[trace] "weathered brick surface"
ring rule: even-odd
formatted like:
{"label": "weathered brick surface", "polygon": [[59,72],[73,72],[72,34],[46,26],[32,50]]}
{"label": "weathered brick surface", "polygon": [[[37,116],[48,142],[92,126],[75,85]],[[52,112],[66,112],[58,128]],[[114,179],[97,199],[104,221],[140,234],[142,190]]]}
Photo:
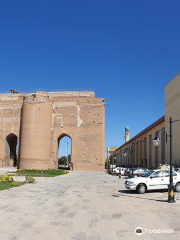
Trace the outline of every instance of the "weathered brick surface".
{"label": "weathered brick surface", "polygon": [[69,136],[72,141],[72,161],[74,170],[82,170],[89,171],[93,170],[100,171],[104,169],[104,112],[104,99],[95,97],[93,92],[38,92],[30,94],[0,94],[0,167],[10,165],[10,156],[6,137],[10,134],[16,135],[19,141],[18,164],[20,168],[37,168],[42,169],[53,168],[57,168],[58,150],[58,140],[65,136]]}

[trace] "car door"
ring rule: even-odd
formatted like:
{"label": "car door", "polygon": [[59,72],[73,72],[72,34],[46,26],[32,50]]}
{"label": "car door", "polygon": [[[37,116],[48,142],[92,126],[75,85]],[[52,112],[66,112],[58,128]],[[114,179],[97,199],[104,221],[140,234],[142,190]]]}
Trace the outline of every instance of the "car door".
{"label": "car door", "polygon": [[167,189],[170,182],[170,171],[169,170],[165,170],[164,172],[163,170],[164,184],[164,188],[166,188]]}
{"label": "car door", "polygon": [[176,184],[179,180],[178,178],[178,174],[174,171],[173,172],[173,182],[175,186]]}
{"label": "car door", "polygon": [[121,167],[120,170],[120,174],[123,175],[124,175],[125,168]]}
{"label": "car door", "polygon": [[[168,188],[168,186],[170,183],[170,170],[166,170],[165,169],[164,174],[165,181],[164,181],[166,185],[166,188]],[[173,183],[176,184],[177,180],[177,174],[174,170],[173,172]]]}
{"label": "car door", "polygon": [[142,175],[143,175],[149,172],[149,170],[147,169],[143,169],[143,171]]}
{"label": "car door", "polygon": [[141,176],[145,173],[144,170],[145,169],[140,169],[139,168],[138,175]]}
{"label": "car door", "polygon": [[150,176],[149,179],[149,189],[161,189],[165,188],[165,183],[163,175],[163,171],[159,170],[160,171],[157,171]]}

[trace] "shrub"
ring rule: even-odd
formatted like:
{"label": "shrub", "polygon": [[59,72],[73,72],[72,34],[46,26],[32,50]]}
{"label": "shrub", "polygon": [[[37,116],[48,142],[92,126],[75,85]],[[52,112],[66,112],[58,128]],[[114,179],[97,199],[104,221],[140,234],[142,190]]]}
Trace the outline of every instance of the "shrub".
{"label": "shrub", "polygon": [[13,181],[13,177],[6,174],[2,175],[0,177],[0,183],[8,182],[12,182]]}
{"label": "shrub", "polygon": [[26,181],[24,182],[29,183],[34,183],[35,181],[36,180],[32,177],[26,177]]}
{"label": "shrub", "polygon": [[65,172],[61,169],[49,169],[45,170],[33,169],[23,169],[25,170],[17,171],[16,175],[18,176],[22,176],[22,175],[26,176],[30,176],[35,177],[35,176],[42,177],[54,177],[59,175],[63,175],[64,173]]}
{"label": "shrub", "polygon": [[23,185],[22,184],[22,182],[19,182],[15,181],[14,183],[13,181],[13,186],[16,187]]}
{"label": "shrub", "polygon": [[64,169],[64,174],[66,174],[70,172],[66,170],[65,171]]}
{"label": "shrub", "polygon": [[58,175],[63,173],[63,170],[59,169],[49,169],[45,170],[31,169],[24,169],[26,170],[22,170],[23,173],[23,171],[27,173],[28,173],[32,174],[30,173],[39,174],[47,174]]}

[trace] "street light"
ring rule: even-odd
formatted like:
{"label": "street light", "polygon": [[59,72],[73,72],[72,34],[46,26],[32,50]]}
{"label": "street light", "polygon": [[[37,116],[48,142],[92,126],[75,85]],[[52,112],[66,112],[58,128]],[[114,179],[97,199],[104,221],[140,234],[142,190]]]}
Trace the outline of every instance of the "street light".
{"label": "street light", "polygon": [[131,147],[125,149],[124,154],[123,152],[124,157],[127,157],[127,152],[129,151],[131,156],[131,160],[132,170],[132,176],[133,174],[133,147],[135,143],[132,142]]}
{"label": "street light", "polygon": [[161,139],[157,136],[156,136],[153,141],[155,146],[158,147],[160,145],[161,141]]}
{"label": "street light", "polygon": [[68,162],[69,164],[68,157],[68,148],[69,140],[67,140],[67,168],[68,166]]}
{"label": "street light", "polygon": [[139,140],[135,142],[132,142],[131,147],[125,149],[124,153],[123,151],[123,155],[126,159],[127,155],[127,152],[130,151],[131,157],[132,172],[132,176],[133,176],[134,162],[134,155],[133,157],[134,148],[135,144],[139,142],[144,142],[145,144],[146,140]]}
{"label": "street light", "polygon": [[124,152],[123,153],[123,154],[126,159],[126,168],[127,166],[127,159],[128,151],[130,151],[130,148],[126,148]]}
{"label": "street light", "polygon": [[113,162],[112,171],[113,169],[115,164],[116,156],[114,154],[113,158]]}
{"label": "street light", "polygon": [[108,164],[108,170],[110,170],[110,160],[109,158],[107,162]]}
{"label": "street light", "polygon": [[169,203],[173,203],[175,202],[174,195],[174,188],[173,179],[172,162],[172,136],[173,138],[172,131],[172,124],[176,122],[179,122],[180,120],[180,119],[176,120],[173,120],[171,117],[169,122],[170,126],[170,134],[169,136],[165,130],[160,130],[158,131],[156,136],[153,141],[155,146],[159,146],[159,145],[161,141],[162,140],[158,137],[158,133],[160,132],[164,132],[166,135],[166,144],[167,142],[167,137],[171,138],[170,139],[170,181],[168,187],[168,201]]}
{"label": "street light", "polygon": [[[132,142],[131,149],[131,156],[132,160],[131,158],[132,170],[132,176],[133,178],[134,170],[134,151],[135,153],[134,148],[135,144],[139,142],[147,142],[144,140],[139,140],[135,142]],[[138,150],[137,149],[137,151],[138,151]]]}
{"label": "street light", "polygon": [[124,159],[124,165],[126,168],[127,163],[126,162],[127,153],[126,149],[123,153]]}
{"label": "street light", "polygon": [[123,153],[124,157],[128,156],[127,155],[127,152],[126,151]]}
{"label": "street light", "polygon": [[135,144],[136,143],[132,142],[131,149],[131,160],[132,174],[132,178],[134,174],[134,148]]}

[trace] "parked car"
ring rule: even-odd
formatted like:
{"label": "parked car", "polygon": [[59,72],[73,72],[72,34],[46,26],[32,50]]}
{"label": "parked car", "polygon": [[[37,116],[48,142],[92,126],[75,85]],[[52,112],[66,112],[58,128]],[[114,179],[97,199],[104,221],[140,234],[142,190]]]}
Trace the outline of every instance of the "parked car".
{"label": "parked car", "polygon": [[174,171],[178,173],[180,173],[180,168],[175,168]]}
{"label": "parked car", "polygon": [[[126,176],[131,177],[132,175],[132,168],[129,168],[126,172]],[[133,175],[134,173],[137,169],[138,168],[133,168]]]}
{"label": "parked car", "polygon": [[[158,169],[156,170],[152,170],[148,172],[141,177],[132,178],[126,181],[125,182],[125,187],[130,190],[134,190],[138,192],[136,193],[143,194],[149,190],[168,189],[169,182],[170,172],[169,170],[162,170]],[[180,173],[175,173],[177,172],[173,171],[173,182],[175,187],[175,191],[180,192]]]}
{"label": "parked car", "polygon": [[109,174],[113,174],[113,170],[114,169],[110,168],[108,169],[107,170],[108,175]]}
{"label": "parked car", "polygon": [[124,172],[124,175],[127,176],[128,176],[129,172],[132,171],[132,168],[126,168]]}
{"label": "parked car", "polygon": [[151,170],[147,169],[148,168],[138,168],[133,171],[133,175],[134,177],[138,177],[142,176]]}
{"label": "parked car", "polygon": [[120,167],[117,167],[113,169],[113,174],[114,174],[118,175],[120,171]]}
{"label": "parked car", "polygon": [[122,175],[120,176],[124,175],[125,169],[126,168],[120,167],[115,167],[117,168],[113,169],[114,174],[118,175]]}
{"label": "parked car", "polygon": [[122,167],[120,167],[120,175],[123,176],[125,175],[125,172],[126,168]]}

